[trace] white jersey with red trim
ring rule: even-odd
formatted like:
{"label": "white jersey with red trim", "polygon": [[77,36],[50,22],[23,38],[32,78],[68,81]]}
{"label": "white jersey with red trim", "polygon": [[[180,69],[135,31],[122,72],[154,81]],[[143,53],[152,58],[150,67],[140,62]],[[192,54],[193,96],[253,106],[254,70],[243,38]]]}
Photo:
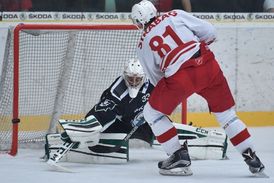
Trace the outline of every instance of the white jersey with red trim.
{"label": "white jersey with red trim", "polygon": [[216,36],[216,32],[214,27],[210,23],[197,18],[186,12],[182,10],[173,10],[160,16],[155,20],[144,30],[137,47],[137,54],[144,69],[148,77],[155,86],[162,77],[168,77],[176,73],[183,63],[190,59],[199,49],[200,42],[204,41],[205,43],[209,43],[215,40]]}

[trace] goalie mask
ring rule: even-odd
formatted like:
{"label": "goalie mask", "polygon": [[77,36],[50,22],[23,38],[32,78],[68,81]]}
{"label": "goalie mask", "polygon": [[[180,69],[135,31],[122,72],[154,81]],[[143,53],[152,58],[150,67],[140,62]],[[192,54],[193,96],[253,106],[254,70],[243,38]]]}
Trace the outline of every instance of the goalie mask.
{"label": "goalie mask", "polygon": [[137,95],[139,90],[142,86],[144,82],[145,78],[145,75],[142,67],[138,59],[130,59],[126,65],[125,66],[124,70],[123,77],[128,88],[128,91],[131,98],[135,98]]}
{"label": "goalie mask", "polygon": [[143,29],[145,25],[146,24],[150,22],[152,18],[156,17],[157,13],[157,9],[155,7],[150,1],[146,0],[142,0],[142,1],[136,4],[132,7],[131,16],[131,18],[133,22],[139,29]]}

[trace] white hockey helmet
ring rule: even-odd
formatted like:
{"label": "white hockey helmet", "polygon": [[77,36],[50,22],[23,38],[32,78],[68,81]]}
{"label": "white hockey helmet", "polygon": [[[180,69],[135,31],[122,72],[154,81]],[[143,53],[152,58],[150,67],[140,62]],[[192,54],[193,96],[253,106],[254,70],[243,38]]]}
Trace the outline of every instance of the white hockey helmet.
{"label": "white hockey helmet", "polygon": [[153,4],[150,1],[146,0],[142,0],[142,1],[136,4],[132,7],[131,16],[131,18],[133,22],[137,27],[141,29],[145,27],[143,26],[148,23],[151,19],[157,16],[157,10]]}
{"label": "white hockey helmet", "polygon": [[142,86],[145,80],[145,74],[141,65],[138,59],[129,59],[124,68],[123,77],[128,88],[129,94],[131,98],[135,98],[137,95],[139,90]]}

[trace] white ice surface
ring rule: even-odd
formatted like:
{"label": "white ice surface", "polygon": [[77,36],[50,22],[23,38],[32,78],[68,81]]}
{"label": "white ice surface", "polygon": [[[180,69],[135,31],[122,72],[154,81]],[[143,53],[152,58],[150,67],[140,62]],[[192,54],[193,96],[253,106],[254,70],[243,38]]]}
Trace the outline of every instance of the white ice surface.
{"label": "white ice surface", "polygon": [[230,144],[228,148],[228,160],[200,160],[192,161],[192,166],[193,176],[186,177],[174,176],[163,176],[158,174],[157,162],[166,158],[165,153],[158,149],[130,149],[130,162],[123,164],[85,164],[61,162],[63,166],[73,169],[77,173],[69,173],[55,172],[49,169],[48,165],[39,159],[44,154],[43,150],[19,149],[19,153],[16,157],[12,157],[6,154],[0,154],[0,183],[129,183],[133,182],[140,183],[222,183],[274,183],[274,127],[259,127],[257,128],[249,128],[251,134],[255,145],[257,154],[266,166],[265,172],[271,178],[259,178],[255,177],[250,174],[246,165],[239,154]]}

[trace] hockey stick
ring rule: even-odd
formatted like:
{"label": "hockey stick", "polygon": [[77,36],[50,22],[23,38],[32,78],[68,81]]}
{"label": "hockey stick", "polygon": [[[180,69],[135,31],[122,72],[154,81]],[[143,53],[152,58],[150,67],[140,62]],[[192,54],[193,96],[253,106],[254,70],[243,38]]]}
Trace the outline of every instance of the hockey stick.
{"label": "hockey stick", "polygon": [[117,145],[113,147],[111,147],[99,145],[92,146],[88,147],[90,150],[96,153],[109,153],[121,151],[121,147],[125,142],[129,140],[132,135],[137,131],[138,127],[145,123],[145,119],[144,118],[143,113],[139,113],[131,122],[134,127],[133,128],[125,137],[120,144]]}
{"label": "hockey stick", "polygon": [[117,145],[113,147],[103,146],[99,145],[88,147],[90,150],[96,153],[107,153],[118,152],[120,149],[123,143],[129,140],[130,138],[138,128],[140,126],[134,126],[134,127],[125,137],[120,144]]}

